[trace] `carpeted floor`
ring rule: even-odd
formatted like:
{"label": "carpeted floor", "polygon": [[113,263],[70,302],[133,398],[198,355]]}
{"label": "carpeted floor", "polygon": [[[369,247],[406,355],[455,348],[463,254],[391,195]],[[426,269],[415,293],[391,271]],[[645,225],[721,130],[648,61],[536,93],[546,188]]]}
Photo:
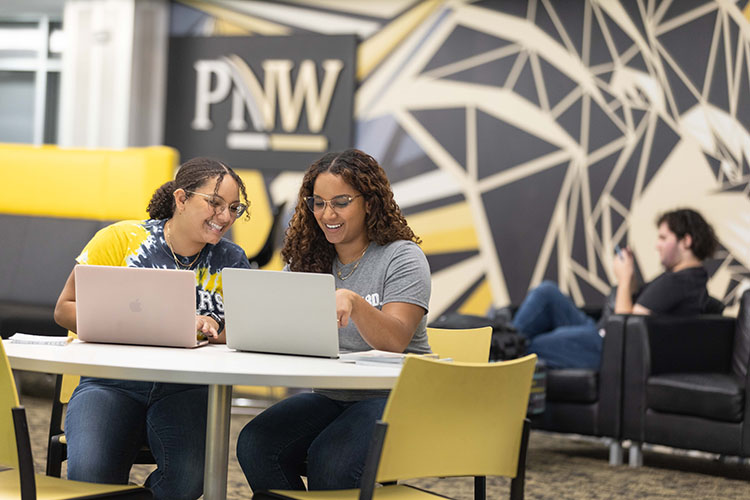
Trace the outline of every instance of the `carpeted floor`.
{"label": "carpeted floor", "polygon": [[[644,467],[632,468],[625,466],[612,467],[608,465],[608,450],[601,441],[540,432],[532,432],[527,462],[526,499],[746,499],[750,498],[750,466],[746,463],[726,463],[709,456],[690,456],[685,453],[644,451]],[[33,391],[22,394],[22,402],[27,411],[37,472],[43,473],[46,454],[46,437],[48,430],[50,402],[49,396]],[[231,424],[228,499],[250,499],[251,492],[237,463],[233,448],[240,430],[251,417],[247,415],[232,415]],[[455,498],[469,500],[473,498],[473,480],[468,478],[416,480],[412,483]],[[508,492],[508,481],[501,478],[489,478],[488,483],[488,498],[505,498]],[[153,467],[140,465],[133,468],[130,480],[141,483]]]}

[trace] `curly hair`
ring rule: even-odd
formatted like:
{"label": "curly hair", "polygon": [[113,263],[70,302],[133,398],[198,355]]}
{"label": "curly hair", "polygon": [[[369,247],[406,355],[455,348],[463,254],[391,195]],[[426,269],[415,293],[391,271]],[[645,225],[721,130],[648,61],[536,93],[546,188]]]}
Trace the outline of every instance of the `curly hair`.
{"label": "curly hair", "polygon": [[319,175],[326,172],[339,176],[362,195],[366,203],[365,225],[368,239],[382,245],[401,240],[410,240],[420,245],[421,239],[417,237],[409,226],[394,198],[390,185],[384,170],[373,157],[357,149],[349,149],[342,152],[328,153],[311,165],[306,171],[299,192],[297,206],[287,229],[285,241],[281,254],[283,259],[292,271],[327,273],[331,271],[332,265],[336,255],[334,245],[328,242],[317,222],[313,213],[307,207],[305,197],[312,195],[315,182]]}
{"label": "curly hair", "polygon": [[[174,180],[166,182],[155,191],[147,207],[147,211],[151,219],[167,219],[173,216],[175,208],[174,192],[178,189],[182,189],[186,191],[186,196],[191,198],[192,194],[187,191],[194,191],[210,179],[217,178],[214,194],[218,194],[220,186],[225,175],[229,175],[238,185],[245,205],[251,205],[248,200],[244,183],[237,173],[228,166],[218,160],[202,157],[196,157],[185,162],[179,167]],[[249,210],[244,217],[249,218]]]}
{"label": "curly hair", "polygon": [[692,237],[691,251],[700,261],[712,256],[717,249],[719,244],[712,226],[697,212],[691,209],[683,208],[664,213],[659,216],[657,220],[657,227],[666,222],[668,229],[677,236],[678,240],[682,239],[688,234]]}

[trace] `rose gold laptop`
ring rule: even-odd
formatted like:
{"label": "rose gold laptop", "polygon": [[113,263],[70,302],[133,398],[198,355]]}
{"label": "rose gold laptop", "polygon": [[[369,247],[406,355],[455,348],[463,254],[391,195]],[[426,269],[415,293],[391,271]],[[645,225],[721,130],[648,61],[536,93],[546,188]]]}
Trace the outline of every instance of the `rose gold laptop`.
{"label": "rose gold laptop", "polygon": [[194,271],[103,266],[75,265],[75,278],[78,339],[94,342],[191,348],[206,344],[208,341],[198,341],[195,327],[196,305],[195,276]]}

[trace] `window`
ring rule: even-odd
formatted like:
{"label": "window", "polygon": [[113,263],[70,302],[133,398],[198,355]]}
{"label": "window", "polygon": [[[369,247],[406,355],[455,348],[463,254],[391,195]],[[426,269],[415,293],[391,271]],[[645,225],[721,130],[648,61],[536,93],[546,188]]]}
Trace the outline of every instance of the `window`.
{"label": "window", "polygon": [[59,96],[62,44],[62,23],[51,20],[47,15],[32,20],[0,19],[0,142],[41,143],[57,143],[57,111]]}

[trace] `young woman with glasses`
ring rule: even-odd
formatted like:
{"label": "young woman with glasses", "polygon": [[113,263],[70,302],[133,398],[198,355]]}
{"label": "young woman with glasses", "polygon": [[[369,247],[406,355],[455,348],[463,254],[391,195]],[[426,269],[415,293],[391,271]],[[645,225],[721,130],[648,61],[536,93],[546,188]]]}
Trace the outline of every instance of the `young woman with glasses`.
{"label": "young woman with glasses", "polygon": [[[207,400],[207,386],[101,379],[83,376],[69,402],[65,421],[69,479],[101,483],[127,484],[131,467],[138,451],[144,444],[148,444],[158,467],[147,479],[146,486],[152,489],[156,499],[196,499],[202,494]],[[243,181],[232,169],[218,161],[206,158],[197,158],[184,162],[174,178],[156,190],[147,208],[150,219],[143,221],[121,221],[99,231],[85,247],[76,260],[80,264],[193,270],[196,275],[196,332],[199,337],[206,337],[212,342],[225,342],[220,274],[224,267],[249,268],[249,263],[243,249],[222,237],[237,219],[246,213],[248,202]],[[55,311],[55,322],[72,331],[76,330],[75,280],[71,273],[58,300]]]}
{"label": "young woman with glasses", "polygon": [[[430,353],[425,326],[431,287],[429,267],[418,238],[409,227],[396,202],[384,171],[373,157],[355,149],[327,154],[308,168],[299,193],[299,200],[289,226],[282,254],[287,270],[333,274],[336,282],[336,299],[340,349],[348,351],[376,349],[395,352]],[[311,393],[301,393],[281,401],[254,418],[241,432],[236,449],[239,462],[253,490],[282,489],[305,489],[300,475],[307,475],[307,485],[310,490],[355,488],[358,484],[376,419],[382,415],[388,391],[368,390],[317,390]]]}

